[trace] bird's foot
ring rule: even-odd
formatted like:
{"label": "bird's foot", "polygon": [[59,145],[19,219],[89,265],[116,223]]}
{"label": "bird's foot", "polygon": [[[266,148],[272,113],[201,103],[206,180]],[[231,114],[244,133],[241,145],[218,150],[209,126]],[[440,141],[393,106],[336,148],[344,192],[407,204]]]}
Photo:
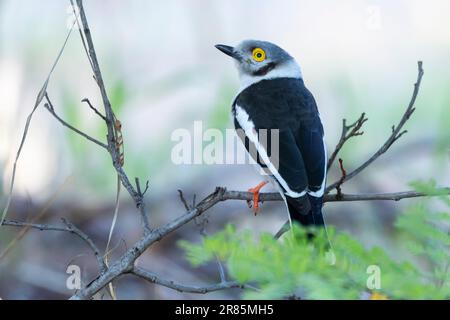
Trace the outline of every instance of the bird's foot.
{"label": "bird's foot", "polygon": [[259,195],[260,191],[267,183],[268,182],[264,181],[260,183],[255,187],[248,190],[250,192],[253,194],[253,200],[251,201],[247,201],[249,208],[252,208],[251,202],[253,202],[253,211],[255,216],[258,214],[259,210]]}

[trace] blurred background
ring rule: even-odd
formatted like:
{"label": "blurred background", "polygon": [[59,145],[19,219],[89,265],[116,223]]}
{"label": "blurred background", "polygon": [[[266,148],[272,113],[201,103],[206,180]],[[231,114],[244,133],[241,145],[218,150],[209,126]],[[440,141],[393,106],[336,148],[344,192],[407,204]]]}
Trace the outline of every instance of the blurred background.
{"label": "blurred background", "polygon": [[[182,214],[184,210],[176,191],[181,188],[189,199],[201,199],[220,185],[235,190],[246,190],[261,180],[251,165],[175,165],[170,158],[175,143],[170,139],[174,130],[182,128],[192,131],[194,121],[202,121],[204,128],[231,129],[230,105],[240,85],[232,61],[214,48],[217,43],[234,45],[244,39],[253,38],[275,42],[292,54],[301,65],[305,82],[316,98],[324,125],[329,153],[340,138],[343,117],[352,123],[364,111],[368,117],[363,136],[348,141],[341,154],[347,170],[351,170],[370,156],[386,139],[408,104],[417,75],[417,60],[424,60],[425,74],[413,117],[406,125],[408,132],[391,149],[364,172],[343,186],[343,193],[390,192],[408,190],[410,181],[435,179],[439,185],[450,185],[449,154],[450,130],[450,3],[444,0],[424,1],[400,0],[302,1],[234,0],[105,1],[85,0],[85,6],[107,89],[117,116],[122,121],[125,146],[125,169],[131,179],[150,180],[150,187],[146,199],[152,225],[159,226]],[[89,234],[103,250],[113,216],[116,176],[107,153],[64,128],[41,105],[35,113],[18,166],[13,199],[8,218],[58,224],[64,216]],[[68,31],[71,19],[69,1],[0,0],[0,209],[4,207],[14,159],[28,114]],[[83,280],[88,283],[97,272],[95,259],[83,242],[69,234],[31,230],[20,236],[18,228],[0,227],[0,297],[4,299],[30,299],[67,298],[74,292],[66,288],[66,267],[71,264],[81,265]],[[77,32],[73,33],[47,89],[57,112],[70,123],[101,140],[105,140],[105,126],[80,100],[86,97],[102,111],[101,100]],[[324,210],[327,222],[354,235],[368,246],[379,245],[401,258],[402,252],[397,250],[393,221],[406,207],[422,200],[410,200],[327,204]],[[186,261],[176,242],[181,239],[200,241],[201,237],[195,224],[191,223],[149,249],[137,262],[164,277],[188,284],[210,283],[219,280],[215,264],[193,269]],[[242,201],[227,201],[210,210],[207,231],[212,234],[231,222],[241,229],[276,232],[287,218],[283,203],[265,203],[256,218]],[[238,298],[240,293],[234,290],[212,293],[206,296],[180,293],[125,275],[116,282],[118,297],[123,299]],[[122,191],[120,211],[112,242],[113,257],[118,257],[141,235],[140,218],[127,193]],[[329,183],[340,176],[335,165],[329,175]]]}

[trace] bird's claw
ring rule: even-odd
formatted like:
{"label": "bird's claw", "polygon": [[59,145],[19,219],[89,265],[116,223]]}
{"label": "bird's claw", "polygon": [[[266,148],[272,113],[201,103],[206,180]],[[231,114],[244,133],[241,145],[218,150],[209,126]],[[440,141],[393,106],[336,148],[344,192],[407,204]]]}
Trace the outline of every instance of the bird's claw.
{"label": "bird's claw", "polygon": [[255,187],[248,190],[249,192],[253,194],[253,199],[247,201],[249,208],[252,208],[252,202],[253,204],[253,210],[255,217],[259,212],[259,195],[261,188],[265,186],[268,183],[266,182],[262,182]]}

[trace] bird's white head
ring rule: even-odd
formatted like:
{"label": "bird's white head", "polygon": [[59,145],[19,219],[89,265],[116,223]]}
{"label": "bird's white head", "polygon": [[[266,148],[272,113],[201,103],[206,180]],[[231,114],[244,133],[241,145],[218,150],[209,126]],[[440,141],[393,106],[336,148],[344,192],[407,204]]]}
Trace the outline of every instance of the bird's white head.
{"label": "bird's white head", "polygon": [[241,90],[256,82],[267,79],[271,79],[284,77],[293,78],[302,78],[300,67],[293,57],[288,54],[285,50],[274,44],[266,41],[252,40],[244,40],[235,47],[224,45],[216,45],[215,47],[219,50],[235,59],[236,66],[238,70],[241,83]]}

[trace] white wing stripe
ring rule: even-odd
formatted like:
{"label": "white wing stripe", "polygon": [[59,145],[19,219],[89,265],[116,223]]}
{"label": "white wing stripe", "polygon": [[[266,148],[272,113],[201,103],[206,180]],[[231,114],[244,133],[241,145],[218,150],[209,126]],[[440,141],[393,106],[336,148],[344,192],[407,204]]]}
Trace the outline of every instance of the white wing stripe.
{"label": "white wing stripe", "polygon": [[324,177],[322,182],[321,187],[318,191],[308,191],[308,194],[315,197],[322,197],[324,193],[326,180],[327,172],[327,150],[326,145],[324,140],[323,138],[324,156]]}
{"label": "white wing stripe", "polygon": [[246,111],[242,108],[236,104],[235,109],[235,116],[237,121],[244,131],[246,135],[252,143],[256,146],[257,150],[263,161],[266,165],[270,171],[285,190],[285,194],[293,198],[297,198],[305,195],[307,191],[306,190],[299,193],[292,190],[290,188],[286,181],[284,180],[271,162],[264,147],[260,144],[258,138],[254,124],[249,118],[249,116]]}

